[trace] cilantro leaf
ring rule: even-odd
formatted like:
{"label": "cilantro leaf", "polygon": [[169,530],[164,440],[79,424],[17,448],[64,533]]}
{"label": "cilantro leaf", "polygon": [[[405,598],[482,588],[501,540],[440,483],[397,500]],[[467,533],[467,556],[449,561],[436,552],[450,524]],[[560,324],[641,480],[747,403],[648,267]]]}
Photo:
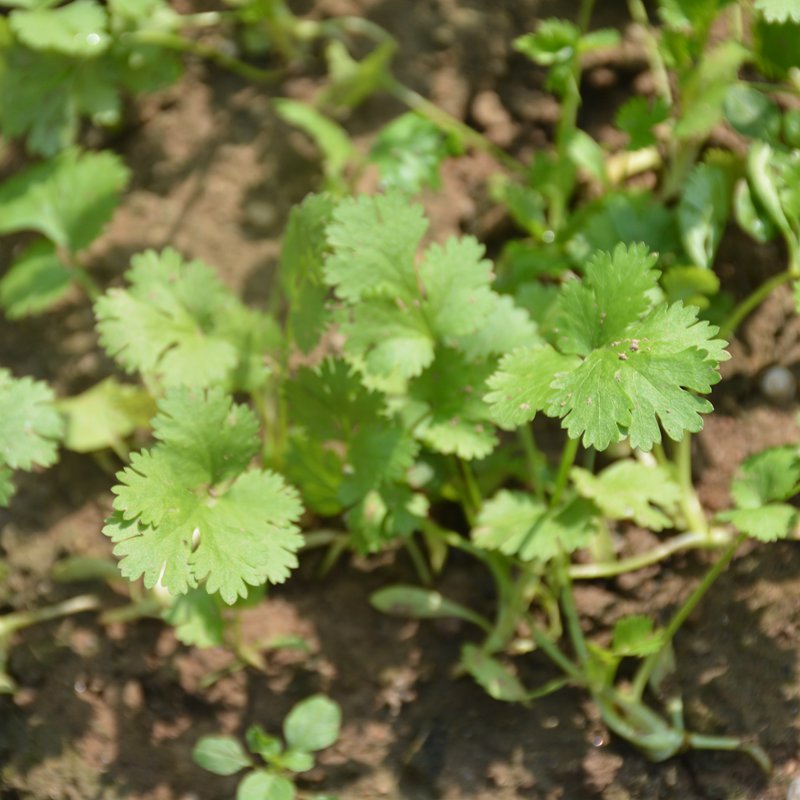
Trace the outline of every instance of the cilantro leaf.
{"label": "cilantro leaf", "polygon": [[341,202],[333,211],[333,222],[327,229],[328,241],[333,251],[326,261],[325,273],[328,283],[335,286],[337,296],[352,302],[373,296],[412,298],[418,296],[414,264],[417,248],[428,225],[420,206],[410,204],[400,192],[383,195],[370,196],[364,195]]}
{"label": "cilantro leaf", "polygon": [[519,349],[505,356],[501,361],[498,370],[488,379],[487,384],[491,391],[484,398],[492,407],[491,412],[494,420],[504,427],[513,428],[532,420],[535,414],[548,406],[556,393],[551,384],[558,374],[576,368],[580,362],[577,357],[561,354],[548,344],[526,349]]}
{"label": "cilantro leaf", "polygon": [[746,459],[732,485],[731,492],[736,508],[718,515],[720,519],[730,522],[741,531],[762,541],[774,541],[788,536],[796,525],[798,517],[798,509],[786,502],[794,498],[800,489],[800,454],[795,446],[787,446],[768,449]]}
{"label": "cilantro leaf", "polygon": [[432,122],[412,111],[398,117],[381,130],[372,145],[368,159],[377,165],[380,171],[382,186],[387,189],[395,189],[414,194],[426,186],[438,188],[441,183],[439,168],[446,157],[460,152],[457,143]]}
{"label": "cilantro leaf", "polygon": [[526,561],[536,560],[545,563],[562,552],[571,552],[586,545],[593,529],[595,510],[592,504],[579,498],[556,510],[550,510],[539,500],[523,493],[502,490],[483,505],[472,534],[475,544],[491,550],[498,550],[507,555],[515,555]]}
{"label": "cilantro leaf", "polygon": [[649,101],[645,97],[635,96],[627,101],[618,111],[615,118],[615,122],[618,128],[629,135],[629,141],[627,146],[628,150],[639,150],[655,144],[657,140],[653,132],[653,128],[660,123],[668,119],[669,113],[669,107],[662,98],[658,98],[654,101]]}
{"label": "cilantro leaf", "polygon": [[67,293],[72,283],[72,272],[63,263],[56,253],[53,245],[45,241],[35,241],[24,250],[0,281],[0,302],[11,320],[43,312],[49,308]]}
{"label": "cilantro leaf", "polygon": [[149,251],[135,256],[127,276],[131,285],[129,289],[112,289],[97,301],[95,307],[101,344],[128,372],[138,371],[157,377],[167,386],[185,385],[206,386],[228,379],[238,388],[250,388],[262,384],[268,373],[261,360],[265,351],[277,336],[275,327],[268,318],[245,308],[222,283],[212,270],[200,261],[185,262],[175,250],[167,249],[160,253]]}
{"label": "cilantro leaf", "polygon": [[800,24],[800,6],[793,0],[755,0],[755,7],[763,16],[768,22],[781,23],[792,21]]}
{"label": "cilantro leaf", "polygon": [[163,618],[174,628],[176,637],[182,644],[204,648],[224,645],[224,623],[216,597],[200,589],[192,589],[187,594],[176,597],[163,613]]}
{"label": "cilantro leaf", "polygon": [[584,445],[603,449],[627,436],[633,447],[648,450],[661,439],[658,421],[671,438],[679,441],[685,429],[694,433],[702,428],[701,412],[711,411],[711,405],[693,392],[707,393],[719,379],[716,365],[727,357],[723,342],[712,338],[718,329],[697,319],[697,308],[663,304],[640,320],[649,300],[643,295],[659,277],[645,248],[617,246],[613,254],[599,253],[587,267],[586,285],[567,286],[562,297],[562,347],[585,358],[575,370],[557,375],[551,384],[556,390],[544,412],[561,418],[571,437],[583,436]]}
{"label": "cilantro leaf", "polygon": [[386,484],[378,491],[372,490],[355,506],[346,514],[346,522],[351,533],[353,545],[362,553],[377,552],[387,541],[408,536],[418,529],[428,514],[429,506],[427,496],[414,492],[406,486],[395,484]]}
{"label": "cilantro leaf", "polygon": [[480,459],[489,454],[497,444],[497,438],[488,417],[488,409],[482,399],[485,392],[485,382],[494,367],[486,363],[471,364],[457,351],[443,348],[437,354],[435,361],[428,370],[409,385],[409,395],[411,402],[406,410],[406,418],[418,420],[414,430],[415,436],[434,451],[447,454],[455,454],[465,459]]}
{"label": "cilantro leaf", "polygon": [[0,504],[5,504],[14,492],[11,482],[12,470],[18,469],[29,470],[35,466],[48,467],[56,461],[58,443],[63,433],[63,421],[55,409],[53,393],[45,383],[25,377],[17,379],[6,369],[0,369]]}
{"label": "cilantro leaf", "polygon": [[129,177],[129,171],[117,156],[107,151],[99,153],[81,153],[76,149],[70,149],[54,158],[18,173],[0,186],[0,233],[34,230],[44,234],[56,245],[74,253],[86,248],[100,233],[110,218],[119,201],[119,196]]}
{"label": "cilantro leaf", "polygon": [[58,9],[40,9],[13,11],[10,16],[11,27],[21,42],[34,49],[49,50],[73,56],[91,57],[98,55],[108,48],[110,41],[108,33],[108,16],[106,10],[94,0],[73,0],[75,1]]}
{"label": "cilantro leaf", "polygon": [[142,576],[148,588],[160,581],[172,594],[182,594],[204,581],[208,593],[218,592],[227,604],[247,595],[247,586],[257,586],[265,582],[283,582],[297,562],[295,554],[302,540],[294,523],[303,511],[296,494],[278,474],[245,468],[259,447],[256,418],[247,407],[235,405],[220,389],[201,392],[175,388],[159,404],[160,413],[154,421],[154,434],[160,442],[149,451],[132,454],[130,466],[117,475],[120,483],[115,489],[114,512],[103,530],[116,544],[114,553],[121,557],[120,571],[132,581]]}
{"label": "cilantro leaf", "polygon": [[663,633],[654,629],[653,621],[649,618],[641,615],[631,615],[618,620],[615,624],[613,633],[612,648],[615,655],[626,656],[645,657],[657,652],[663,647],[664,641]]}
{"label": "cilantro leaf", "polygon": [[620,520],[629,519],[646,528],[657,531],[671,526],[681,493],[679,487],[667,470],[658,466],[649,466],[634,460],[627,459],[612,464],[597,475],[578,467],[572,469],[571,478],[579,494],[595,503],[607,518]]}

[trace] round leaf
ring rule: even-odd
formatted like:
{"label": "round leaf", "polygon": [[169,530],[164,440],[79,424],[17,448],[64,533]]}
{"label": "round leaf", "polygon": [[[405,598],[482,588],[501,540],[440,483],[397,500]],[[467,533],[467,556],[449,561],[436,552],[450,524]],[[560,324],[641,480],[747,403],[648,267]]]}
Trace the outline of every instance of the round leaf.
{"label": "round leaf", "polygon": [[315,695],[299,703],[293,708],[284,720],[284,735],[289,746],[297,750],[312,752],[326,748],[333,744],[338,739],[341,723],[341,710],[335,702],[322,695]]}
{"label": "round leaf", "polygon": [[216,774],[225,776],[232,775],[247,767],[251,766],[251,762],[238,740],[227,736],[208,736],[200,739],[196,744],[192,752],[193,760],[201,767]]}
{"label": "round leaf", "polygon": [[265,771],[252,771],[239,784],[235,800],[295,800],[295,787],[288,779],[273,775]]}

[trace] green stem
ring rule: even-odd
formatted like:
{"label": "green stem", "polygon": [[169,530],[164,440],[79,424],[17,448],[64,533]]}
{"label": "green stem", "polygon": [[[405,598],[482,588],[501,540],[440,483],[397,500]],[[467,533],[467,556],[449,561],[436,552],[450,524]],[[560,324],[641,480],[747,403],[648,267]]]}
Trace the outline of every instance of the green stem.
{"label": "green stem", "polygon": [[531,617],[527,619],[531,632],[531,636],[536,644],[565,674],[569,676],[573,683],[583,686],[586,686],[586,679],[580,669],[575,665],[565,656],[554,642],[539,628]]}
{"label": "green stem", "polygon": [[574,463],[578,450],[580,440],[577,438],[573,439],[568,437],[562,453],[561,459],[556,477],[554,489],[550,502],[550,507],[553,508],[557,506],[560,501],[567,484],[569,473]]}
{"label": "green stem", "polygon": [[670,86],[669,75],[656,38],[653,34],[646,8],[642,0],[628,0],[628,7],[631,18],[639,27],[644,38],[650,67],[658,92],[670,108],[673,103],[672,91]]}
{"label": "green stem", "polygon": [[522,445],[526,461],[530,487],[536,496],[540,501],[544,501],[545,497],[544,492],[539,476],[543,473],[544,459],[536,445],[531,426],[529,423],[519,428],[517,432]]}
{"label": "green stem", "polygon": [[778,287],[796,277],[795,270],[790,268],[766,281],[747,297],[737,305],[720,327],[718,335],[723,339],[727,339],[733,334],[744,319],[757,307]]}
{"label": "green stem", "polygon": [[97,610],[102,607],[99,598],[93,595],[81,595],[62,602],[34,610],[14,612],[0,616],[0,640],[18,630],[43,622],[62,617],[87,611]]}
{"label": "green stem", "polygon": [[707,537],[710,537],[709,527],[702,506],[699,501],[693,484],[692,473],[692,437],[689,432],[685,432],[682,439],[675,446],[675,458],[678,482],[681,492],[680,505],[686,519],[688,528],[698,531],[704,531]]}
{"label": "green stem", "polygon": [[123,34],[138,43],[153,45],[196,56],[202,59],[210,61],[230,71],[251,82],[264,85],[272,85],[281,79],[285,74],[280,70],[266,70],[255,67],[218,49],[199,42],[192,41],[177,34],[162,31],[147,30]]}
{"label": "green stem", "polygon": [[602,563],[577,564],[570,567],[570,577],[575,580],[607,578],[641,569],[664,560],[677,553],[693,549],[710,549],[724,546],[732,540],[730,534],[723,529],[713,528],[709,531],[692,531],[672,537],[667,541],[644,553],[624,559]]}
{"label": "green stem", "polygon": [[466,145],[488,153],[504,166],[513,172],[527,176],[528,168],[506,151],[496,145],[480,133],[456,118],[418,93],[393,78],[389,78],[383,87],[394,97],[409,108],[427,119],[444,131],[450,133],[461,140]]}
{"label": "green stem", "polygon": [[698,585],[683,604],[673,616],[663,633],[663,644],[659,651],[647,657],[640,666],[634,678],[630,694],[634,698],[640,701],[648,682],[664,648],[669,645],[677,632],[715,581],[728,565],[743,542],[747,538],[746,534],[740,534],[730,542],[721,556],[709,570]]}
{"label": "green stem", "polygon": [[580,665],[585,669],[589,662],[589,652],[583,632],[580,626],[579,616],[575,603],[567,556],[562,554],[557,560],[558,583],[561,587],[561,607],[563,608],[567,631]]}

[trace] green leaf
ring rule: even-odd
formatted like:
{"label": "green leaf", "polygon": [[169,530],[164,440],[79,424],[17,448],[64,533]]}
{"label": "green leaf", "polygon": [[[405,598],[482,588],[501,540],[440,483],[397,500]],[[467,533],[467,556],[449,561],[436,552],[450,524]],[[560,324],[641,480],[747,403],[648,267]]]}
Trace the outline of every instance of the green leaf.
{"label": "green leaf", "polygon": [[203,648],[223,646],[224,642],[224,623],[217,600],[203,590],[193,589],[186,594],[173,599],[170,606],[163,613],[163,619],[175,628],[175,637],[184,645]]}
{"label": "green leaf", "polygon": [[112,377],[104,380],[80,394],[59,401],[58,408],[67,420],[63,446],[71,450],[84,453],[122,446],[123,440],[139,429],[146,429],[155,412],[155,405],[149,393],[139,387],[122,384]]}
{"label": "green leaf", "polygon": [[661,280],[667,302],[671,304],[680,301],[688,305],[693,305],[701,309],[709,308],[710,302],[709,298],[714,298],[720,290],[720,280],[712,270],[699,267],[673,267],[663,275]]}
{"label": "green leaf", "polygon": [[767,502],[788,500],[796,494],[800,478],[800,454],[795,446],[770,448],[750,457],[744,461],[736,478],[733,482],[731,492],[737,507],[755,509]]}
{"label": "green leaf", "polygon": [[505,428],[515,428],[532,420],[537,412],[541,411],[549,405],[556,392],[552,387],[554,379],[560,374],[576,368],[580,363],[577,357],[560,353],[548,345],[516,350],[503,358],[497,371],[488,379],[487,384],[491,390],[484,398],[491,406],[492,419]]}
{"label": "green leaf", "polygon": [[611,251],[620,243],[628,244],[643,243],[652,251],[658,252],[662,259],[680,250],[680,242],[674,213],[653,199],[650,193],[610,193],[575,217],[573,224],[577,229],[568,244],[570,254],[575,262],[581,266],[597,250]]}
{"label": "green leaf", "polygon": [[600,144],[588,134],[577,128],[569,137],[566,148],[567,155],[574,165],[583,170],[604,185],[608,179],[605,166],[605,154]]}
{"label": "green leaf", "polygon": [[259,447],[258,424],[250,409],[233,404],[220,389],[204,393],[180,389],[170,391],[159,404],[160,413],[154,421],[154,435],[160,442],[149,451],[132,454],[130,466],[117,475],[121,484],[115,487],[114,513],[103,530],[116,544],[114,553],[121,557],[120,570],[131,581],[143,576],[148,589],[159,582],[173,594],[183,594],[203,581],[209,593],[218,592],[228,604],[248,594],[247,587],[284,581],[297,562],[295,554],[303,540],[294,524],[303,510],[297,497],[278,474],[256,470],[244,471]]}
{"label": "green leaf", "polygon": [[765,243],[771,240],[776,236],[777,229],[770,216],[765,210],[760,202],[754,194],[746,180],[741,179],[737,182],[734,194],[734,217],[741,228],[758,242]]}
{"label": "green leaf", "polygon": [[331,106],[352,109],[356,107],[373,94],[382,89],[391,81],[390,64],[396,49],[396,42],[390,37],[379,44],[365,57],[359,61],[352,58],[343,43],[334,39],[329,42],[326,48],[326,57],[328,64],[329,85],[315,97],[315,103],[324,106]]}
{"label": "green leaf", "polygon": [[15,319],[38,314],[47,310],[65,296],[72,283],[72,272],[56,254],[54,246],[48,242],[39,240],[34,242],[24,250],[0,280],[0,301],[9,319]]}
{"label": "green leaf", "polygon": [[284,736],[289,747],[308,752],[313,752],[324,749],[335,743],[339,736],[341,725],[341,710],[337,703],[323,695],[319,694],[308,698],[295,705],[286,717],[283,724]]}
{"label": "green leaf", "polygon": [[35,230],[45,235],[56,245],[74,253],[86,248],[100,233],[109,220],[120,199],[120,193],[128,180],[129,172],[118,157],[110,152],[84,153],[71,149],[50,160],[27,169],[0,185],[0,233],[10,233],[25,230]]}
{"label": "green leaf", "polygon": [[664,638],[661,632],[654,630],[653,622],[650,618],[639,615],[631,615],[618,620],[614,625],[612,649],[617,656],[633,656],[643,658],[658,652],[664,644]]}
{"label": "green leaf", "polygon": [[375,296],[404,298],[417,295],[416,276],[414,266],[416,251],[428,224],[419,205],[410,204],[400,192],[370,196],[365,195],[342,201],[333,211],[333,222],[327,229],[328,241],[334,252],[326,261],[325,272],[327,281],[335,286],[337,295],[343,299],[352,302]]}
{"label": "green leaf", "polygon": [[289,779],[268,772],[264,770],[253,770],[239,784],[237,789],[236,800],[293,800],[296,796],[295,787]]}
{"label": "green leaf", "polygon": [[704,55],[697,68],[689,72],[682,88],[682,114],[674,129],[674,135],[681,139],[699,139],[706,136],[722,117],[725,98],[729,88],[736,80],[739,69],[746,59],[749,52],[736,41],[726,41]]}
{"label": "green leaf", "polygon": [[21,42],[33,49],[56,51],[70,56],[93,57],[98,55],[108,48],[111,40],[108,34],[108,19],[106,10],[94,0],[75,0],[67,5],[57,9],[38,9],[27,11],[13,11],[10,16],[10,26]]}
{"label": "green leaf", "polygon": [[138,371],[159,379],[167,386],[187,385],[206,386],[229,380],[237,389],[261,385],[266,376],[261,360],[267,343],[274,337],[274,327],[268,319],[246,309],[207,266],[199,261],[185,262],[175,250],[167,249],[160,253],[149,251],[135,256],[128,274],[130,289],[112,289],[97,301],[95,307],[101,344],[128,372]]}
{"label": "green leaf", "polygon": [[351,535],[351,544],[359,553],[372,553],[380,551],[387,542],[407,537],[413,532],[420,529],[429,512],[429,504],[425,495],[414,492],[406,486],[398,484],[384,484],[379,491],[370,491],[360,502],[348,512],[345,519]]}
{"label": "green leaf", "polygon": [[796,526],[798,517],[798,509],[788,504],[776,503],[767,503],[757,508],[748,508],[731,510],[723,512],[717,516],[720,520],[729,522],[742,532],[763,542],[771,542],[786,538],[791,535]]}
{"label": "green leaf", "polygon": [[467,644],[462,647],[461,662],[465,668],[475,680],[493,699],[505,702],[524,702],[529,698],[529,693],[514,674],[502,663],[473,645]]}
{"label": "green leaf", "polygon": [[627,149],[634,151],[656,144],[657,140],[653,132],[655,126],[667,120],[669,116],[669,105],[661,98],[651,101],[641,96],[633,96],[618,111],[615,118],[615,123],[619,129],[628,134],[629,138]]}
{"label": "green leaf", "polygon": [[746,136],[772,142],[776,140],[780,133],[782,119],[780,111],[776,103],[760,91],[751,87],[744,83],[736,83],[727,90],[724,102],[724,113],[728,121],[735,130]]}
{"label": "green leaf", "polygon": [[679,441],[685,431],[697,432],[702,426],[701,413],[711,410],[711,405],[695,393],[707,393],[719,379],[717,364],[726,358],[723,341],[712,338],[718,329],[697,318],[697,309],[677,303],[670,306],[662,304],[645,316],[649,302],[646,294],[659,276],[646,248],[617,246],[613,254],[599,253],[586,267],[586,282],[567,284],[562,292],[561,349],[584,357],[579,367],[555,376],[545,414],[560,417],[571,438],[583,437],[584,444],[602,450],[628,436],[633,447],[648,450],[661,439],[659,422],[669,437]]}
{"label": "green leaf", "polygon": [[345,175],[346,168],[357,158],[357,152],[344,128],[306,103],[285,98],[276,98],[272,102],[279,116],[287,123],[300,129],[312,139],[322,154],[325,175],[331,188],[342,191],[346,190]]}
{"label": "green leaf", "polygon": [[457,618],[470,622],[484,629],[488,626],[486,621],[479,615],[462,605],[446,598],[436,591],[413,586],[397,585],[384,588],[370,595],[370,603],[376,610],[389,615],[420,619]]}
{"label": "green leaf", "polygon": [[595,509],[592,504],[580,499],[574,500],[559,509],[551,510],[534,497],[518,492],[501,490],[492,498],[484,503],[478,516],[477,525],[472,533],[473,540],[478,546],[491,550],[497,550],[509,556],[517,556],[526,561],[536,560],[544,564],[562,552],[571,552],[587,544],[594,522]]}
{"label": "green leaf", "polygon": [[195,745],[192,752],[192,758],[199,766],[215,774],[226,776],[231,775],[251,766],[251,761],[239,742],[231,736],[207,736],[201,738]]}
{"label": "green leaf", "polygon": [[693,169],[686,182],[677,211],[678,221],[684,246],[688,254],[696,265],[706,268],[711,268],[728,219],[733,185],[732,176],[728,170],[720,166],[709,164],[699,164]]}
{"label": "green leaf", "polygon": [[35,466],[48,467],[56,461],[58,444],[63,432],[63,424],[60,416],[55,409],[53,392],[45,383],[27,378],[14,378],[8,370],[0,368],[0,466],[28,470]]}
{"label": "green leaf", "polygon": [[483,458],[493,450],[497,443],[495,432],[489,420],[489,410],[483,400],[487,379],[492,369],[490,364],[471,364],[457,351],[443,348],[438,352],[435,360],[428,370],[410,384],[408,391],[411,402],[405,417],[418,421],[413,430],[416,437],[435,452],[454,454],[466,460]]}
{"label": "green leaf", "polygon": [[569,62],[575,57],[580,37],[580,31],[578,27],[566,20],[551,18],[540,22],[536,31],[517,38],[513,43],[514,49],[521,53],[536,63],[543,66],[550,66]]}
{"label": "green leaf", "polygon": [[299,750],[290,750],[285,751],[280,760],[282,767],[296,773],[300,773],[308,771],[312,769],[314,765],[314,758],[310,753]]}
{"label": "green leaf", "polygon": [[597,475],[578,467],[572,469],[571,476],[578,493],[595,503],[607,518],[620,520],[629,519],[646,528],[657,531],[674,525],[673,520],[681,495],[680,488],[666,469],[658,466],[647,466],[640,462],[628,459],[616,462]]}
{"label": "green leaf", "polygon": [[260,756],[266,761],[270,761],[283,752],[283,746],[279,738],[266,733],[260,725],[252,725],[246,730],[245,738],[247,745],[251,752]]}
{"label": "green leaf", "polygon": [[795,0],[755,0],[755,7],[763,16],[768,22],[783,23],[791,20],[800,24],[800,8]]}
{"label": "green leaf", "polygon": [[782,22],[770,22],[762,16],[756,16],[752,26],[753,48],[758,69],[767,77],[778,80],[790,79],[793,69],[800,66],[800,21],[786,20]]}
{"label": "green leaf", "polygon": [[370,148],[369,160],[378,166],[381,177],[381,185],[386,189],[395,189],[412,194],[419,192],[424,187],[438,188],[441,183],[439,170],[444,159],[459,152],[458,144],[431,121],[413,112],[409,112],[398,117],[380,131]]}
{"label": "green leaf", "polygon": [[506,295],[494,295],[493,308],[481,326],[474,331],[458,338],[458,345],[466,360],[472,362],[484,360],[496,356],[500,356],[522,347],[540,343],[541,339],[537,334],[537,326],[531,319],[527,310],[516,303],[513,297]]}

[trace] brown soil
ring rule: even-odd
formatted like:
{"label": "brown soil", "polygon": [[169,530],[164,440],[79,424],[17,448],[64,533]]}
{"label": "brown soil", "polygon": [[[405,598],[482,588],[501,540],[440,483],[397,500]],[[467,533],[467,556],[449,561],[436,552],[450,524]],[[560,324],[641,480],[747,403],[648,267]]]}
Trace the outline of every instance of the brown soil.
{"label": "brown soil", "polygon": [[[656,799],[781,800],[800,769],[798,745],[800,698],[800,553],[794,543],[745,548],[683,630],[675,643],[689,727],[700,731],[756,736],[776,763],[768,780],[744,756],[693,752],[664,764],[650,764],[632,747],[610,735],[583,694],[565,690],[526,708],[494,702],[469,679],[452,676],[461,643],[471,635],[458,624],[407,622],[379,615],[368,606],[369,593],[388,583],[417,580],[403,555],[342,564],[322,578],[318,555],[305,557],[298,574],[245,617],[247,639],[263,640],[290,634],[304,638],[308,650],[268,650],[265,671],[238,671],[205,688],[204,677],[231,663],[229,652],[184,648],[166,625],[153,620],[102,627],[91,613],[31,628],[15,641],[9,669],[21,686],[15,697],[0,697],[0,799],[219,800],[232,797],[236,780],[209,776],[192,763],[189,752],[200,735],[243,732],[254,721],[275,732],[290,705],[314,691],[326,691],[342,705],[345,723],[342,738],[301,781],[302,788],[336,794],[343,800]],[[193,64],[180,85],[140,104],[137,126],[116,144],[135,174],[124,204],[91,254],[92,271],[105,283],[118,280],[134,251],[168,244],[218,267],[223,278],[255,305],[267,299],[289,208],[322,182],[316,156],[303,136],[289,130],[272,114],[268,94],[226,74]],[[539,73],[510,52],[510,41],[545,16],[570,14],[576,4],[543,0],[439,0],[411,5],[400,0],[318,0],[315,14],[367,14],[400,38],[398,77],[523,156],[545,143],[556,112]],[[11,509],[0,511],[0,551],[11,569],[0,587],[0,612],[63,599],[81,589],[52,583],[51,566],[66,555],[108,555],[100,527],[110,504],[109,475],[91,459],[68,454],[47,474],[23,477]],[[797,368],[799,331],[786,321],[785,301],[778,295],[744,326],[736,363],[712,399],[718,408],[695,443],[701,496],[711,512],[726,506],[730,478],[743,457],[768,445],[798,441],[794,408],[772,407],[758,395],[758,374],[774,362]],[[43,319],[18,323],[0,322],[0,361],[17,372],[47,379],[63,394],[79,391],[113,369],[96,345],[88,303],[77,297]],[[684,598],[709,562],[694,553],[623,578],[580,587],[579,599],[587,624],[601,629],[631,610],[664,615]],[[475,153],[446,165],[443,194],[426,198],[438,235],[493,230],[484,180],[497,168],[489,158]],[[583,125],[603,137],[617,103],[647,80],[634,46],[618,63],[590,69]],[[481,569],[456,555],[443,575],[441,591],[479,608],[492,606],[491,585]],[[762,277],[753,265],[774,263],[776,253],[728,242],[722,273],[731,291],[741,294]],[[384,98],[374,98],[347,123],[360,142],[401,109]],[[552,677],[550,667],[535,655],[518,664],[530,686]],[[306,97],[314,82],[297,78],[276,92]],[[618,10],[601,3],[597,24],[618,24]],[[109,607],[124,599],[106,589]]]}

